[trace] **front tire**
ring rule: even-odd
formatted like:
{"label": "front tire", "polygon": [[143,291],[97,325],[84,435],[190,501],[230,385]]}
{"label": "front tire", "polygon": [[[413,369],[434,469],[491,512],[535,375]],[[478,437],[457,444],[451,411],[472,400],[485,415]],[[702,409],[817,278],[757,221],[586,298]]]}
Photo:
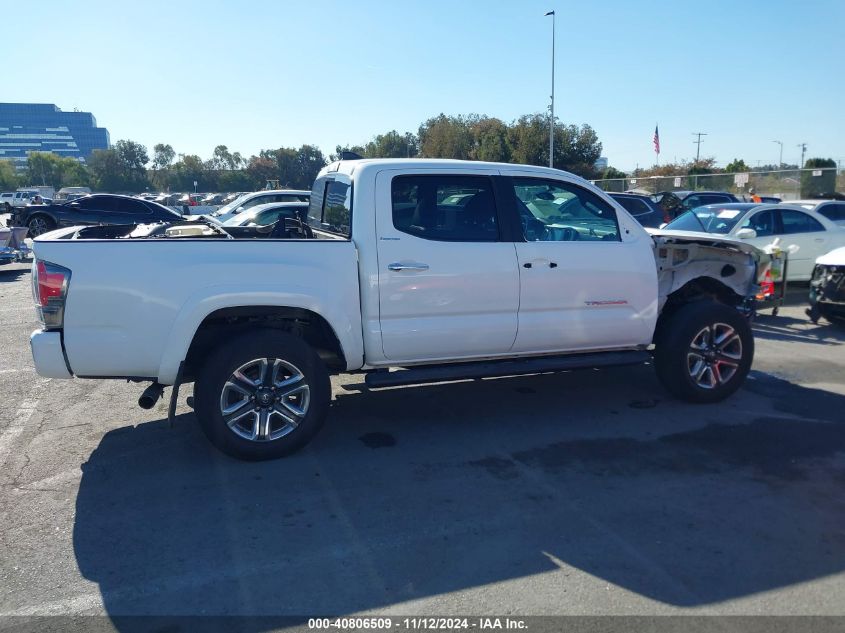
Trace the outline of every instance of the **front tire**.
{"label": "front tire", "polygon": [[677,397],[691,402],[702,403],[718,402],[733,394],[742,384],[750,371],[754,352],[754,339],[749,323],[738,311],[724,304],[703,301],[685,305],[663,322],[656,341],[655,366],[659,379],[670,392]]}
{"label": "front tire", "polygon": [[194,401],[199,422],[208,439],[221,451],[236,458],[248,460],[263,460],[279,458],[299,450],[315,436],[325,421],[331,396],[330,382],[327,370],[316,352],[300,338],[277,330],[265,329],[237,337],[217,348],[207,360],[198,376]]}

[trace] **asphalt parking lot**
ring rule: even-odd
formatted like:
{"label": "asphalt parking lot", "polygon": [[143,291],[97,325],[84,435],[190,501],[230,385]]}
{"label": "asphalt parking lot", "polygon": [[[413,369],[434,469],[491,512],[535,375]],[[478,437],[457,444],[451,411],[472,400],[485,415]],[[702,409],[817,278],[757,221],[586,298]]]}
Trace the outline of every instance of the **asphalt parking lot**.
{"label": "asphalt parking lot", "polygon": [[756,323],[757,353],[752,376],[739,394],[719,405],[695,406],[672,400],[646,367],[474,381],[366,392],[355,375],[335,379],[333,408],[326,428],[304,452],[282,461],[243,464],[215,451],[200,432],[183,396],[174,429],[168,427],[164,402],[148,412],[135,406],[142,386],[121,381],[47,380],[34,374],[27,338],[36,325],[26,264],[0,268],[0,615],[93,614],[617,614],[845,614],[845,330],[808,323],[801,304],[806,289],[798,289],[779,317],[761,316]]}

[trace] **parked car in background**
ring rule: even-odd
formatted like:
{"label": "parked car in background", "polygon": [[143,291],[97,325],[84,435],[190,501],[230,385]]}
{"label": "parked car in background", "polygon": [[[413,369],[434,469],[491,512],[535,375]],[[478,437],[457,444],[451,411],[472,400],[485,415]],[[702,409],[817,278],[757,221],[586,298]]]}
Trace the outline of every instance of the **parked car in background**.
{"label": "parked car in background", "polygon": [[10,203],[12,207],[23,207],[30,204],[39,196],[43,202],[44,199],[39,190],[35,189],[29,190],[19,190],[13,193]]}
{"label": "parked car in background", "polygon": [[188,193],[182,195],[177,201],[177,206],[197,206],[201,204],[203,199],[206,194],[204,193]]}
{"label": "parked car in background", "polygon": [[845,226],[845,201],[830,199],[809,199],[792,201],[787,204],[793,205],[797,205],[805,209],[811,210],[818,213],[841,226]]}
{"label": "parked car in background", "polygon": [[219,221],[224,222],[230,218],[254,206],[270,203],[295,202],[309,202],[311,193],[310,191],[302,190],[264,190],[245,194],[210,214],[212,217],[216,217]]}
{"label": "parked car in background", "polygon": [[222,205],[225,194],[219,193],[209,193],[202,199],[201,204],[205,206],[213,206]]}
{"label": "parked car in background", "polygon": [[282,203],[271,203],[256,205],[224,221],[222,226],[264,226],[274,224],[282,217],[297,218],[304,222],[307,221],[307,212],[309,204],[301,202],[286,202]]}
{"label": "parked car in background", "polygon": [[720,234],[746,241],[761,249],[779,238],[782,249],[794,244],[800,248],[788,256],[788,270],[787,277],[789,281],[805,281],[810,279],[816,259],[834,249],[845,245],[845,230],[815,211],[791,204],[732,203],[702,206],[681,215],[667,225],[666,230],[703,234]]}
{"label": "parked car in background", "polygon": [[608,195],[616,201],[624,208],[644,227],[658,228],[663,224],[670,221],[671,217],[665,212],[661,208],[650,196],[630,193],[609,193]]}
{"label": "parked car in background", "polygon": [[231,202],[250,192],[233,192],[225,195],[222,202],[223,205],[229,204]]}
{"label": "parked car in background", "polygon": [[810,284],[810,291],[809,295],[810,307],[806,312],[814,323],[823,317],[829,321],[845,324],[845,248],[838,248],[817,259]]}
{"label": "parked car in background", "polygon": [[75,199],[91,194],[91,189],[88,187],[76,186],[78,187],[62,187],[56,194],[53,199],[54,202],[62,202]]}
{"label": "parked car in background", "polygon": [[171,206],[175,207],[180,206],[179,203],[180,198],[184,195],[180,191],[175,193],[161,193],[152,201],[158,204],[165,206]]}
{"label": "parked car in background", "polygon": [[68,202],[43,205],[32,205],[16,209],[11,221],[12,226],[27,226],[32,238],[57,228],[81,225],[150,223],[159,222],[173,222],[182,220],[180,215],[156,203],[127,196],[107,194],[94,194]]}
{"label": "parked car in background", "polygon": [[664,212],[668,214],[670,218],[674,218],[683,213],[691,209],[704,205],[724,203],[739,202],[735,195],[727,192],[709,191],[664,191],[655,195],[655,200]]}

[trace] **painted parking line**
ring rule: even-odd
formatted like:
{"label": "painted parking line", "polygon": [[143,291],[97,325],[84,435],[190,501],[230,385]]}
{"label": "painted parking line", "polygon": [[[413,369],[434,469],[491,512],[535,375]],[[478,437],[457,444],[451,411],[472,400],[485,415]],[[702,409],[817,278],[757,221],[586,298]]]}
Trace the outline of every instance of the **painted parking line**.
{"label": "painted parking line", "polygon": [[26,399],[24,399],[16,411],[10,425],[0,433],[0,469],[4,466],[14,443],[18,437],[22,434],[25,429],[27,424],[37,409],[42,391],[50,379],[43,379],[34,385],[30,394]]}

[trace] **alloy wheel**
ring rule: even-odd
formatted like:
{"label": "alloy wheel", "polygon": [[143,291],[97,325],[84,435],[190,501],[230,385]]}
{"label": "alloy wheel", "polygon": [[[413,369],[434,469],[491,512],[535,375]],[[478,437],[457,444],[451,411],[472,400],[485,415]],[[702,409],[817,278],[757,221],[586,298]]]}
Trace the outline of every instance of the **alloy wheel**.
{"label": "alloy wheel", "polygon": [[743,356],[743,347],[740,335],[732,326],[724,323],[714,323],[702,329],[694,336],[687,354],[687,367],[689,375],[697,386],[704,389],[713,389],[730,381],[738,370]]}
{"label": "alloy wheel", "polygon": [[228,428],[237,435],[249,441],[263,442],[276,440],[287,435],[296,429],[308,413],[310,402],[310,388],[303,373],[294,365],[281,359],[271,358],[261,358],[251,360],[237,368],[229,377],[222,387],[219,404],[220,411]]}

